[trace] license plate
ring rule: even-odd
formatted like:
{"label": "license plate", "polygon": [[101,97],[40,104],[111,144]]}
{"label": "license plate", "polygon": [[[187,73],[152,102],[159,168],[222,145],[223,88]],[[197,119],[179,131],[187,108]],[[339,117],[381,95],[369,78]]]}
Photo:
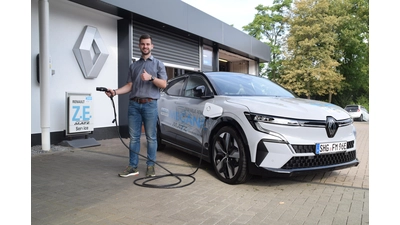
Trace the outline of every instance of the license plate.
{"label": "license plate", "polygon": [[335,152],[339,151],[343,151],[347,150],[347,142],[337,142],[335,143],[317,143],[316,146],[316,154]]}

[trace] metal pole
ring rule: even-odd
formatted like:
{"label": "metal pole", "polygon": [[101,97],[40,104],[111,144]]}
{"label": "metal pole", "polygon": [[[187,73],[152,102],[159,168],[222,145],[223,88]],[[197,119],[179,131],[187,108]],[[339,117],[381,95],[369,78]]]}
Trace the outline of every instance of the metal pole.
{"label": "metal pole", "polygon": [[39,0],[39,40],[40,50],[39,54],[40,68],[40,104],[41,124],[42,132],[41,134],[42,150],[46,151],[50,151],[50,96],[49,92],[50,82],[50,73],[51,67],[49,49],[49,2],[46,0]]}

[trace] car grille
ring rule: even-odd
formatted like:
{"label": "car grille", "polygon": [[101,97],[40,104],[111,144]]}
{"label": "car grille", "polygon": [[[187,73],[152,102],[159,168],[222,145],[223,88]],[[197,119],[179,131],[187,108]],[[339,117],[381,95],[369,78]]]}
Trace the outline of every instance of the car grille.
{"label": "car grille", "polygon": [[356,151],[352,151],[348,152],[344,152],[332,154],[328,154],[311,156],[299,156],[293,157],[281,168],[283,169],[287,169],[308,168],[313,167],[326,166],[338,164],[352,161],[352,160],[356,159]]}
{"label": "car grille", "polygon": [[[314,145],[292,145],[292,146],[296,153],[315,153],[315,149],[317,147]],[[351,141],[347,142],[347,149],[353,148],[354,146],[354,141]]]}

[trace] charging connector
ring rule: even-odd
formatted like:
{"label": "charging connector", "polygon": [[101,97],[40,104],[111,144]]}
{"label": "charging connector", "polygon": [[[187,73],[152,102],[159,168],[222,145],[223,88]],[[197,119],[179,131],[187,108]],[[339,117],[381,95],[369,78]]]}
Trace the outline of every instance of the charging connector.
{"label": "charging connector", "polygon": [[96,91],[99,91],[108,92],[108,89],[104,87],[96,87]]}

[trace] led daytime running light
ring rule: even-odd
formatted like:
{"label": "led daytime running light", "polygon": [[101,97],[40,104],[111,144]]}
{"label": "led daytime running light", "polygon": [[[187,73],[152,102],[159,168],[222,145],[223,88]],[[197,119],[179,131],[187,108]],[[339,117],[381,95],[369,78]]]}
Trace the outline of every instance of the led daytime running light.
{"label": "led daytime running light", "polygon": [[277,118],[269,116],[263,115],[255,115],[254,117],[254,121],[261,122],[271,123],[275,124],[288,125],[296,126],[300,126],[300,123],[296,120],[289,119]]}

